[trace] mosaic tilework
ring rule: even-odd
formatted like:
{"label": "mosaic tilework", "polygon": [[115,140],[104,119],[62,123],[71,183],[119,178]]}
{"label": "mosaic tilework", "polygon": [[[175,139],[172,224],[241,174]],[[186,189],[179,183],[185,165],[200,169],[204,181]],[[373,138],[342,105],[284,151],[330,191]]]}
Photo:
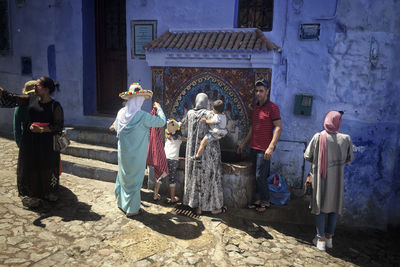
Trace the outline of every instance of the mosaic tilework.
{"label": "mosaic tilework", "polygon": [[[163,69],[163,87],[164,95],[163,102],[167,117],[175,117],[178,121],[182,119],[188,110],[193,108],[196,95],[201,92],[205,93],[209,96],[210,104],[217,99],[223,100],[225,104],[225,113],[229,120],[228,124],[229,136],[230,141],[236,144],[240,140],[246,135],[250,122],[252,107],[254,103],[254,84],[255,78],[261,76],[270,80],[271,74],[271,69],[224,69],[202,68],[189,68],[167,67]],[[153,79],[155,79],[154,74],[153,68]],[[162,74],[158,70],[158,75]]]}

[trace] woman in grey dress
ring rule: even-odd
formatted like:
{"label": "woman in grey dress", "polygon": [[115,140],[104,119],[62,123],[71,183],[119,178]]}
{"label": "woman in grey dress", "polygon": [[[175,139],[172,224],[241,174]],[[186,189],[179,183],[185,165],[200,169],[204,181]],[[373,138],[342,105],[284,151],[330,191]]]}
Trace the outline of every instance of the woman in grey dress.
{"label": "woman in grey dress", "polygon": [[[344,168],[345,164],[350,164],[353,159],[352,144],[350,136],[339,132],[339,128],[342,121],[342,116],[343,112],[331,111],[326,116],[324,122],[324,130],[314,135],[307,148],[304,154],[304,158],[308,161],[312,162],[311,176],[306,182],[311,182],[313,190],[311,205],[312,213],[316,215],[316,222],[317,236],[312,240],[319,250],[325,250],[325,248],[332,248],[332,238],[336,225],[337,218],[342,212],[342,205],[344,186]],[[325,220],[326,214],[328,218],[327,227],[325,230]]]}
{"label": "woman in grey dress", "polygon": [[199,93],[196,97],[195,104],[195,108],[189,110],[183,121],[183,126],[187,131],[187,138],[185,164],[185,179],[183,203],[193,208],[197,208],[197,214],[201,214],[204,211],[210,211],[214,214],[222,213],[225,209],[223,205],[222,173],[220,145],[218,141],[210,142],[206,147],[203,154],[202,159],[199,161],[189,159],[195,154],[199,147],[202,139],[208,132],[208,126],[200,121],[201,118],[210,118],[212,114],[207,108],[208,104],[208,96],[203,93]]}

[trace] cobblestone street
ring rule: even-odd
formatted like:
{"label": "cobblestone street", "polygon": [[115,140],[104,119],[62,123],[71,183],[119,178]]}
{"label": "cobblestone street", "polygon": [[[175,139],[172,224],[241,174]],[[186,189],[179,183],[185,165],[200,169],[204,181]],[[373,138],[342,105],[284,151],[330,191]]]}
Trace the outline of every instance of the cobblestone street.
{"label": "cobblestone street", "polygon": [[1,152],[0,157],[0,266],[182,266],[186,265],[205,266],[246,266],[250,265],[273,266],[395,266],[400,264],[400,258],[396,241],[397,237],[390,233],[373,230],[353,229],[338,227],[334,241],[334,248],[325,252],[318,251],[311,243],[315,228],[311,225],[299,225],[267,222],[268,211],[263,214],[255,214],[249,210],[231,209],[220,216],[205,216],[197,217],[188,209],[168,205],[165,200],[158,203],[152,203],[152,191],[142,190],[144,214],[130,220],[117,208],[113,194],[114,184],[100,181],[81,178],[63,173],[61,177],[60,199],[55,203],[44,202],[38,210],[28,210],[24,208],[17,192],[15,174],[18,150],[14,141],[0,137]]}

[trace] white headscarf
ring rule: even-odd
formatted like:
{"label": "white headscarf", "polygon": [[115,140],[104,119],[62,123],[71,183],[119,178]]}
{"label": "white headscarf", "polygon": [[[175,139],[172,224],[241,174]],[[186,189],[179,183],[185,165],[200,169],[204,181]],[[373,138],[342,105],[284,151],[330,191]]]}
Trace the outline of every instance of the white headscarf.
{"label": "white headscarf", "polygon": [[131,98],[130,98],[127,102],[125,107],[121,108],[117,115],[117,117],[114,124],[114,128],[117,133],[117,137],[119,134],[131,120],[134,116],[136,112],[140,110],[145,99],[145,97],[143,96],[136,96]]}

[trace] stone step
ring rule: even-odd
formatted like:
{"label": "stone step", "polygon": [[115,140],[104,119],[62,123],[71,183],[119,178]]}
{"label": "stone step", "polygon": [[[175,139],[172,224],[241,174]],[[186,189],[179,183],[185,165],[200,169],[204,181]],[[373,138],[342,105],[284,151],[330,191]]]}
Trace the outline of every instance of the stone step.
{"label": "stone step", "polygon": [[118,164],[118,152],[116,148],[112,148],[104,146],[94,145],[82,143],[74,141],[71,141],[71,144],[63,152],[63,154],[77,157],[90,159],[102,161],[108,163],[114,164]]}
{"label": "stone step", "polygon": [[110,132],[107,128],[93,127],[85,127],[76,126],[72,127],[65,127],[67,136],[70,140],[75,141],[81,143],[97,145],[101,145],[114,148],[117,148],[118,140],[115,133]]}
{"label": "stone step", "polygon": [[116,177],[118,172],[118,165],[112,164],[97,160],[79,157],[68,155],[63,154],[61,156],[63,171],[70,174],[81,177],[98,180],[110,182],[115,182]]}
{"label": "stone step", "polygon": [[[64,154],[60,156],[62,161],[63,172],[74,175],[79,177],[98,180],[109,182],[115,182],[118,171],[118,165],[109,163],[103,161],[78,157]],[[147,188],[148,180],[148,173],[147,168],[144,173],[144,179],[143,184],[145,188]]]}

